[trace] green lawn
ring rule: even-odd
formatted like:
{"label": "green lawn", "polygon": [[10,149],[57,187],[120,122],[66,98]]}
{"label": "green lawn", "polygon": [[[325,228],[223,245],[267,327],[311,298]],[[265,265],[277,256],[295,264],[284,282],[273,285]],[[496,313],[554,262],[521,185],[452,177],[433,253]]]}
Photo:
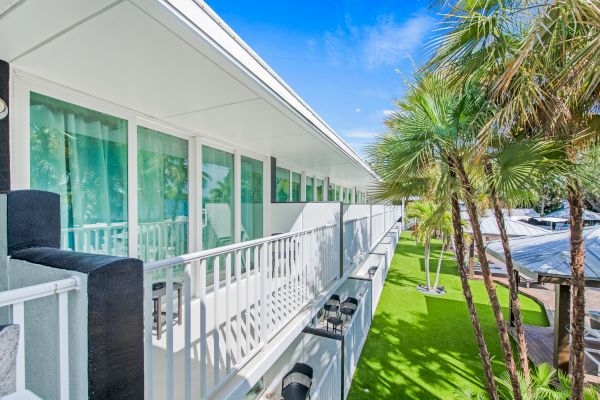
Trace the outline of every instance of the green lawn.
{"label": "green lawn", "polygon": [[[440,284],[446,287],[447,294],[443,296],[424,295],[414,288],[424,282],[423,248],[415,243],[407,234],[403,234],[396,251],[368,338],[363,350],[349,396],[349,400],[374,399],[453,399],[456,387],[477,386],[484,389],[479,380],[483,375],[477,347],[455,262],[448,253],[443,263]],[[471,281],[471,286],[484,330],[489,349],[493,356],[493,363],[497,373],[503,369],[502,357],[495,323],[484,286],[481,281]],[[525,323],[547,326],[548,322],[543,308],[531,299],[521,296],[521,302]],[[501,304],[508,306],[508,290],[501,286],[496,286]],[[432,248],[432,268],[437,267],[437,258],[441,246],[437,241]]]}

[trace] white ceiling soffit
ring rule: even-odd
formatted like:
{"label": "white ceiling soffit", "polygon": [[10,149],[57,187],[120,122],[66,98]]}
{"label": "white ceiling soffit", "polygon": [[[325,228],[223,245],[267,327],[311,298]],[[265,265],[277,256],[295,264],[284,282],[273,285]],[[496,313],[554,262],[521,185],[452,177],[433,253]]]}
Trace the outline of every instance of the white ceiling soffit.
{"label": "white ceiling soffit", "polygon": [[[24,0],[16,2],[0,2],[0,37],[11,37],[0,42],[0,58],[10,61],[18,69],[156,118],[164,119],[187,130],[237,144],[243,148],[271,155],[305,170],[331,175],[332,180],[351,185],[364,186],[373,182],[373,175],[361,159],[338,137],[263,63],[239,44],[240,40],[220,27],[216,19],[191,0],[171,0],[187,14],[182,15],[179,9],[166,10],[162,2],[157,0],[109,1],[94,0]],[[201,23],[202,29],[194,24]]]}

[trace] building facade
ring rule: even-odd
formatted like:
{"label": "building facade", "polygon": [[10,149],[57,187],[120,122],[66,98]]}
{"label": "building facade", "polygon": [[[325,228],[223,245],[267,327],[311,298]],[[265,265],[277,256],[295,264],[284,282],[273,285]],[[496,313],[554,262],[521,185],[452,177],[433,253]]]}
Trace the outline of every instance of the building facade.
{"label": "building facade", "polygon": [[[3,99],[10,109],[0,131],[8,152],[1,154],[7,225],[11,227],[11,205],[22,191],[52,192],[47,209],[57,216],[55,246],[64,250],[98,255],[99,264],[113,256],[141,259],[143,323],[138,336],[143,347],[143,395],[147,398],[271,398],[282,393],[282,375],[296,362],[308,363],[316,372],[310,389],[314,398],[341,398],[346,396],[400,230],[401,207],[367,204],[368,191],[378,179],[368,165],[203,2],[191,0],[26,0],[0,4],[0,47]],[[92,368],[79,368],[90,360],[93,305],[93,288],[89,271],[80,276],[75,271],[32,256],[11,251],[11,228],[4,232],[8,258],[0,270],[2,319],[28,327],[21,337],[17,389],[44,398],[94,398]],[[62,360],[57,367],[52,356],[38,355],[42,320],[27,316],[27,312],[55,315],[72,340],[51,345]],[[23,295],[25,288],[60,281],[66,289],[59,306],[28,304]],[[359,302],[337,331],[330,331],[323,309],[332,294]],[[79,317],[89,322],[87,333],[73,327]],[[14,224],[32,229],[35,223],[25,217]],[[57,295],[52,290],[37,301]],[[77,284],[64,283],[76,275]],[[88,307],[79,304],[87,294]]]}

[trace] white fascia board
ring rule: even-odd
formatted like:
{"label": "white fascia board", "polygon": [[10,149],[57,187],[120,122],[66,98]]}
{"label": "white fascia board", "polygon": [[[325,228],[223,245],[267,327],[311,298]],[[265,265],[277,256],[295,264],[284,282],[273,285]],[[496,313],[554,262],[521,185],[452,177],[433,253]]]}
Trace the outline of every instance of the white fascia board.
{"label": "white fascia board", "polygon": [[375,178],[380,179],[360,156],[345,143],[334,130],[325,123],[274,71],[205,3],[201,0],[160,0],[165,6],[177,15],[186,23],[200,32],[205,38],[210,43],[229,58],[237,62],[248,75],[260,82],[279,99],[301,116],[313,127],[318,134],[324,137],[355,163]]}

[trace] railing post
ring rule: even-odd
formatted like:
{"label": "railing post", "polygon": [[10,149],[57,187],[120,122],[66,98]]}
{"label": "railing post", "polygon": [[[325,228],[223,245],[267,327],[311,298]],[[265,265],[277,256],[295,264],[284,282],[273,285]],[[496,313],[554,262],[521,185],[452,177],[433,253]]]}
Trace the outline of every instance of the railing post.
{"label": "railing post", "polygon": [[373,209],[372,205],[368,205],[369,209],[369,234],[368,232],[369,247],[372,246],[373,242],[373,214]]}
{"label": "railing post", "polygon": [[339,230],[339,254],[340,258],[339,263],[340,263],[339,268],[339,278],[342,278],[344,274],[344,263],[345,259],[344,254],[345,254],[344,250],[344,203],[340,201],[340,207]]}
{"label": "railing post", "polygon": [[261,268],[260,272],[261,282],[260,288],[261,292],[260,303],[261,309],[260,314],[261,318],[260,333],[259,344],[266,340],[268,334],[267,327],[267,314],[268,310],[267,303],[267,275],[269,267],[268,247],[269,247],[267,243],[265,243],[260,247],[261,263],[260,261]]}

